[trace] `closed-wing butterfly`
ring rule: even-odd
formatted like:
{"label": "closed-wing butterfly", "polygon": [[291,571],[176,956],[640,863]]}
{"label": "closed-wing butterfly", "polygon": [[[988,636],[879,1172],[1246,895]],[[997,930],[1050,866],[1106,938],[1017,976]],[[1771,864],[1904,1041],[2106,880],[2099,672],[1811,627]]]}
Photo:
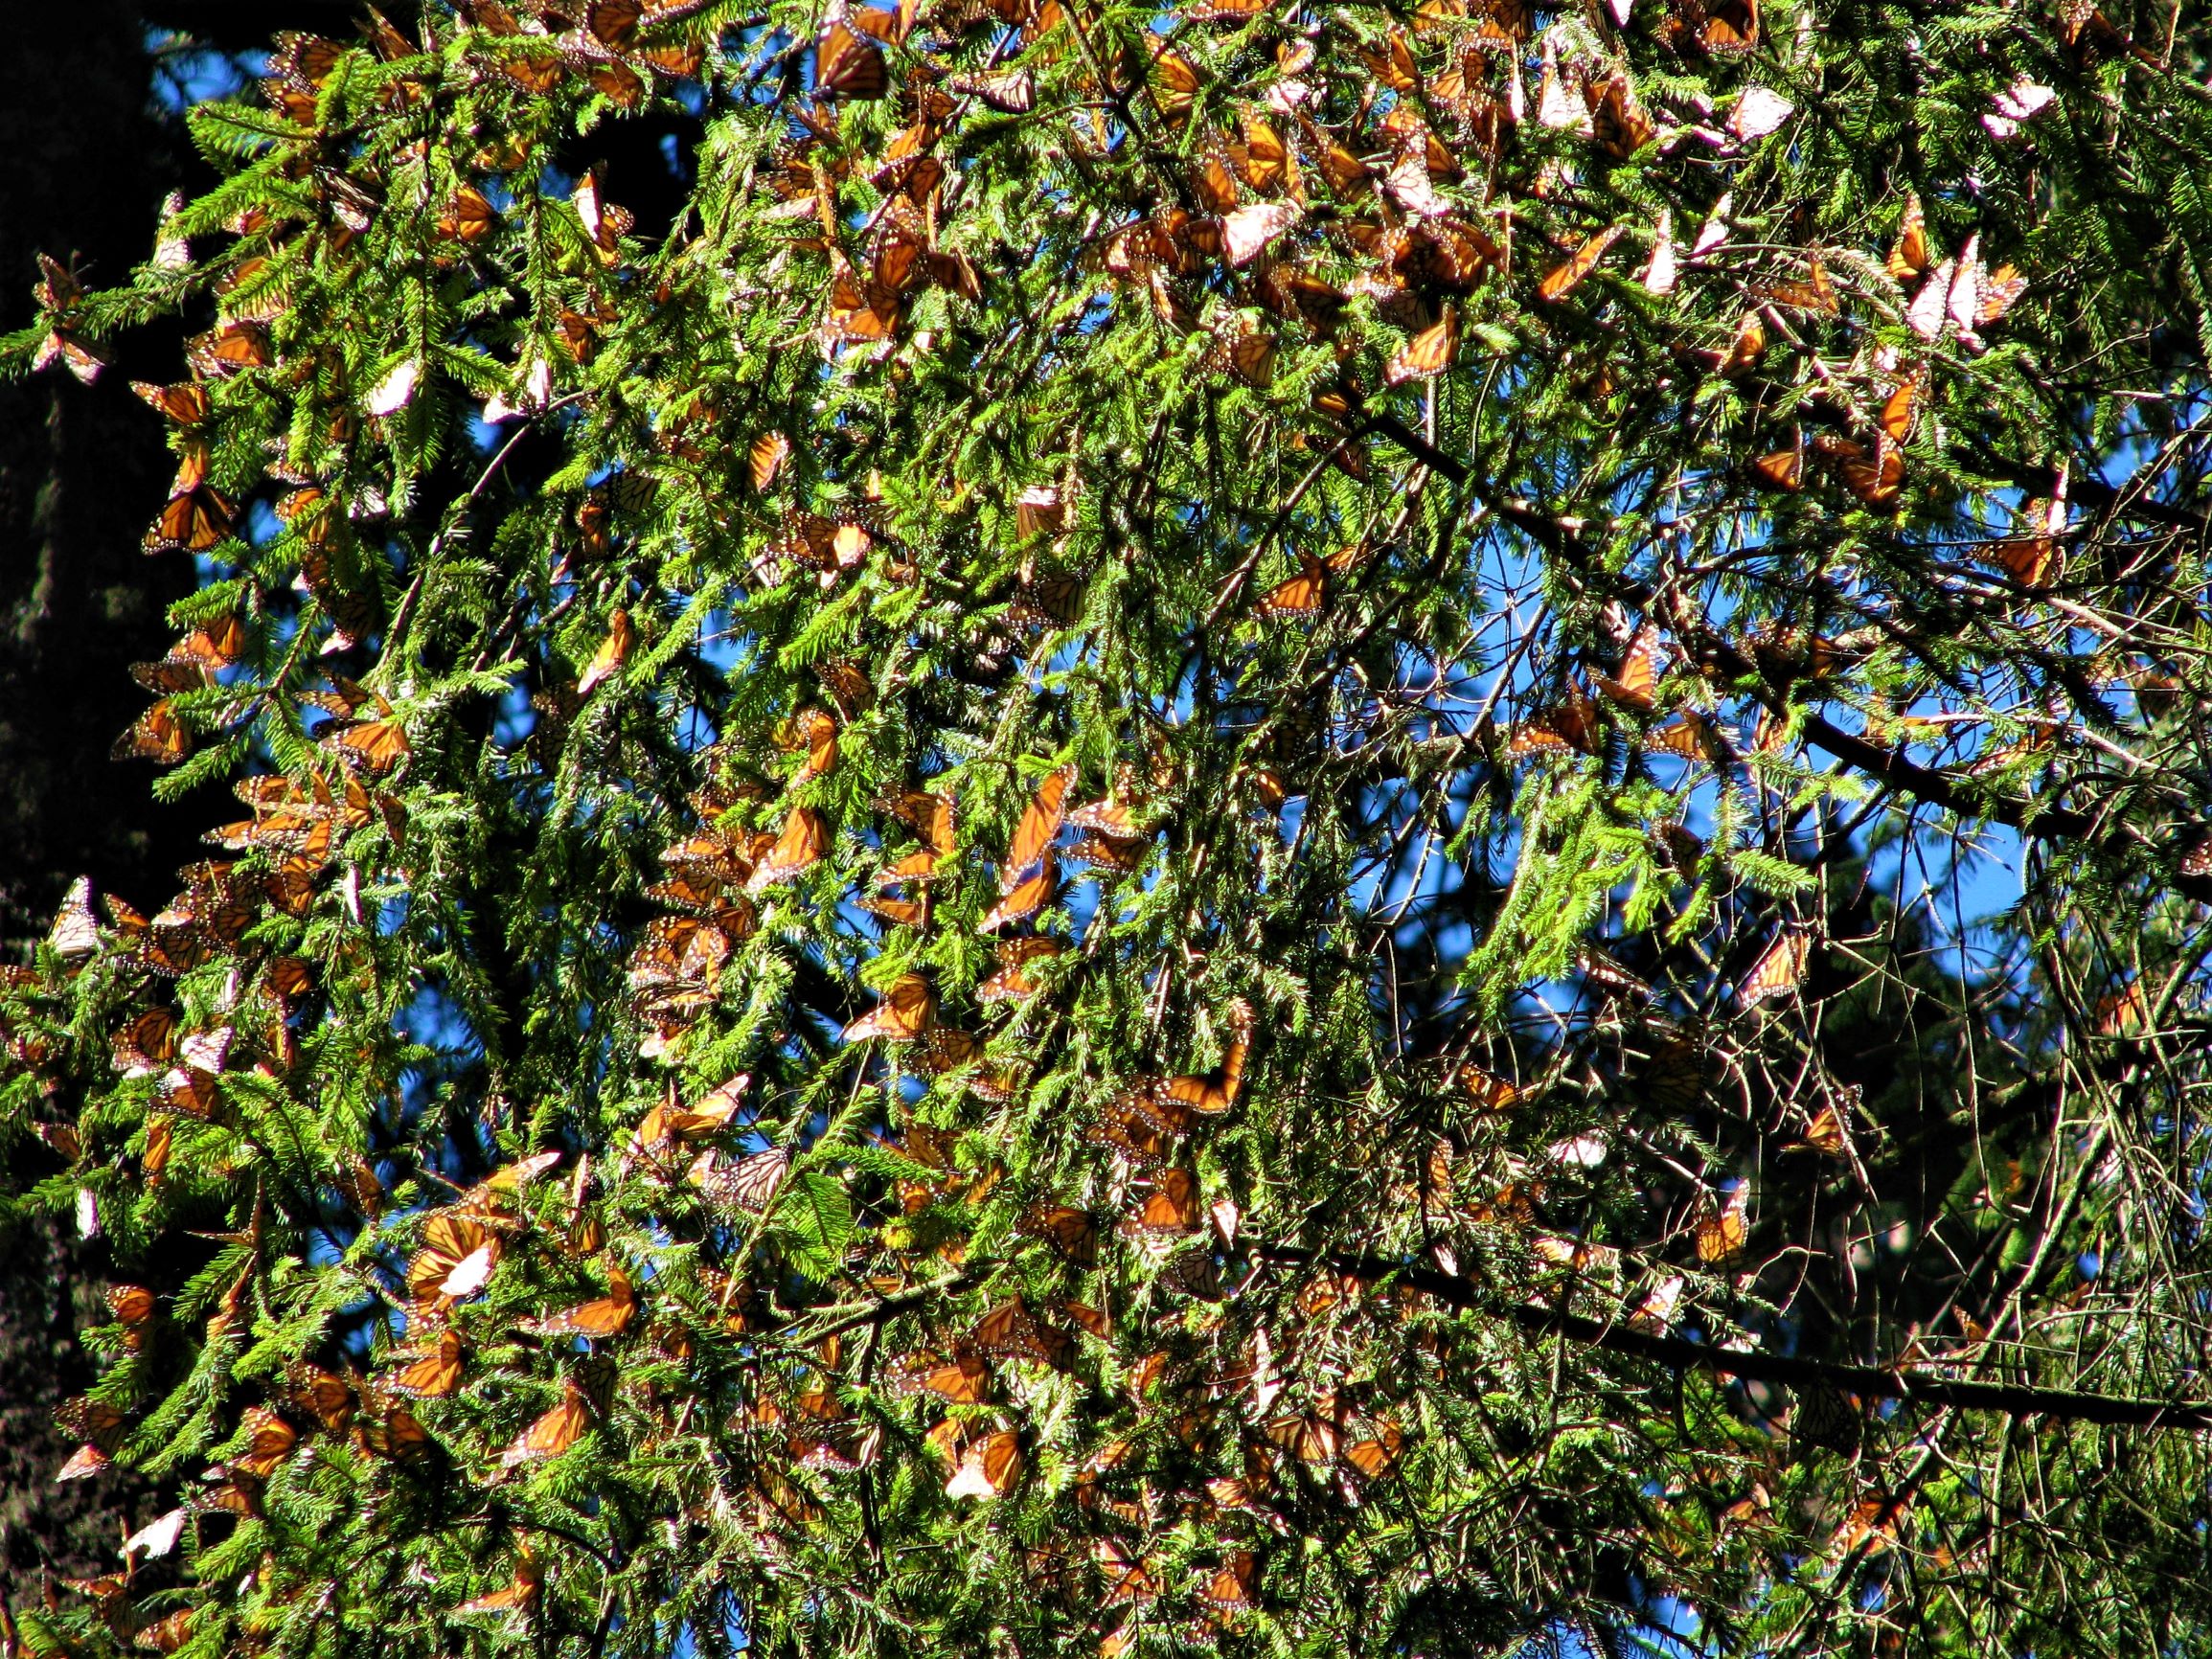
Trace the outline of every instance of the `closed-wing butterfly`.
{"label": "closed-wing butterfly", "polygon": [[1588,276],[1613,243],[1624,232],[1624,225],[1614,224],[1602,229],[1585,240],[1571,256],[1545,274],[1539,285],[1539,298],[1547,303],[1556,303],[1564,299]]}
{"label": "closed-wing butterfly", "polygon": [[574,1382],[566,1382],[560,1401],[531,1424],[500,1454],[501,1466],[511,1468],[528,1463],[560,1456],[572,1447],[590,1423],[592,1413],[588,1398]]}
{"label": "closed-wing butterfly", "polygon": [[1792,992],[1802,981],[1810,951],[1810,934],[1798,928],[1786,928],[1767,948],[1735,989],[1739,1007],[1745,1011]]}
{"label": "closed-wing butterfly", "polygon": [[1044,862],[1063,822],[1067,792],[1074,781],[1075,767],[1065,764],[1047,776],[1018,821],[1001,873],[1001,893],[1012,891],[1033,868]]}
{"label": "closed-wing butterfly", "polygon": [[132,382],[132,391],[143,400],[180,427],[195,426],[206,420],[212,407],[205,385],[196,381],[187,381],[164,386],[142,381]]}
{"label": "closed-wing butterfly", "polygon": [[195,483],[175,495],[164,506],[146,534],[143,545],[148,555],[178,551],[199,554],[208,551],[232,534],[235,521],[235,507],[221,492],[203,483]]}
{"label": "closed-wing butterfly", "polygon": [[188,362],[202,378],[214,378],[248,368],[265,366],[274,361],[267,330],[262,323],[252,321],[232,321],[187,342]]}
{"label": "closed-wing butterfly", "polygon": [[1790,447],[1759,455],[1751,462],[1753,475],[1766,487],[1786,492],[1796,492],[1802,489],[1805,475],[1805,447],[1801,437]]}
{"label": "closed-wing butterfly", "polygon": [[114,760],[146,759],[161,764],[173,764],[185,759],[193,749],[192,735],[170,699],[164,698],[149,706],[116,741],[110,753]]}
{"label": "closed-wing butterfly", "polygon": [[1396,352],[1385,369],[1384,384],[1395,387],[1415,380],[1434,376],[1448,368],[1458,350],[1459,327],[1456,312],[1448,307],[1437,323],[1415,336]]}
{"label": "closed-wing butterfly", "polygon": [[1222,1612],[1234,1613],[1248,1610],[1253,1604],[1252,1593],[1256,1578],[1256,1559],[1249,1551],[1236,1551],[1231,1553],[1222,1565],[1209,1577],[1204,1587],[1197,1592],[1197,1599],[1207,1605]]}
{"label": "closed-wing butterfly", "polygon": [[1024,921],[1043,909],[1054,898],[1057,886],[1057,860],[1047,852],[1034,873],[1008,891],[978,923],[978,932],[994,933],[1003,927]]}
{"label": "closed-wing butterfly", "polygon": [[1736,1265],[1742,1259],[1749,1238],[1746,1211],[1750,1189],[1749,1181],[1739,1181],[1723,1201],[1709,1201],[1696,1227],[1695,1243],[1699,1261],[1706,1266],[1723,1269]]}
{"label": "closed-wing butterfly", "polygon": [[80,960],[95,953],[100,943],[97,920],[91,906],[91,877],[81,875],[73,882],[57,911],[48,934],[49,946],[66,961]]}
{"label": "closed-wing butterfly", "polygon": [[777,838],[753,870],[744,886],[747,894],[757,894],[771,886],[788,882],[820,861],[830,848],[831,829],[823,814],[810,807],[794,807]]}
{"label": "closed-wing butterfly", "polygon": [[1522,1099],[1527,1091],[1507,1079],[1476,1066],[1469,1065],[1462,1068],[1458,1082],[1477,1110],[1492,1112],[1508,1110]]}
{"label": "closed-wing butterfly", "polygon": [[764,492],[771,488],[791,454],[791,443],[782,432],[770,430],[754,439],[748,452],[748,476],[752,489],[757,492]]}
{"label": "closed-wing butterfly", "polygon": [[619,606],[612,614],[608,632],[580,678],[577,687],[578,695],[587,695],[601,684],[618,675],[627,660],[633,639],[633,629],[627,610]]}
{"label": "closed-wing butterfly", "polygon": [[1381,1479],[1393,1471],[1405,1444],[1405,1433],[1394,1423],[1384,1421],[1377,1424],[1373,1437],[1352,1443],[1343,1450],[1343,1460],[1353,1472],[1367,1480]]}
{"label": "closed-wing butterfly", "polygon": [[498,216],[488,198],[472,186],[462,185],[438,223],[438,232],[442,237],[472,245],[487,239],[498,223]]}
{"label": "closed-wing butterfly", "polygon": [[916,973],[902,976],[890,989],[876,1008],[845,1028],[842,1040],[855,1042],[878,1037],[905,1041],[923,1035],[935,1022],[935,1002],[933,990],[926,976]]}
{"label": "closed-wing butterfly", "polygon": [[411,750],[400,719],[384,704],[378,717],[340,727],[325,736],[319,740],[337,753],[350,767],[373,777],[382,778],[397,770],[404,761]]}
{"label": "closed-wing butterfly", "polygon": [[1899,230],[1885,261],[1888,276],[1899,281],[1929,271],[1936,262],[1933,249],[1927,231],[1922,205],[1916,193],[1907,193]]}

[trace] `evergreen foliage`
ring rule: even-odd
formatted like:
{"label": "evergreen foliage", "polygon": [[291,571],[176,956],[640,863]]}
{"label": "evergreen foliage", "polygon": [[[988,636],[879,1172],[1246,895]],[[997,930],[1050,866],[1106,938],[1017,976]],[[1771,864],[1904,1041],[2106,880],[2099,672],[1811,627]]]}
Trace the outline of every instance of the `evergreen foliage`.
{"label": "evergreen foliage", "polygon": [[[29,1653],[1449,1653],[1687,1645],[1722,1653],[2188,1653],[2212,1648],[2204,1452],[2207,781],[2205,264],[2212,247],[2212,30],[2182,6],[1827,0],[1138,6],[1116,0],[925,0],[901,8],[472,1],[348,41],[282,37],[262,98],[191,112],[221,184],[177,213],[128,286],[91,292],[52,263],[9,362],[96,375],[103,340],[160,316],[204,328],[158,408],[180,462],[148,548],[199,573],[121,754],[159,761],[158,797],[228,780],[244,805],[174,896],[77,894],[6,991],[5,1129],[14,1202],[74,1216],[163,1287],[114,1286],[69,1479],[126,1464],[181,1493],[104,1576],[13,1602]],[[640,224],[602,158],[627,124],[671,117],[681,206]]]}

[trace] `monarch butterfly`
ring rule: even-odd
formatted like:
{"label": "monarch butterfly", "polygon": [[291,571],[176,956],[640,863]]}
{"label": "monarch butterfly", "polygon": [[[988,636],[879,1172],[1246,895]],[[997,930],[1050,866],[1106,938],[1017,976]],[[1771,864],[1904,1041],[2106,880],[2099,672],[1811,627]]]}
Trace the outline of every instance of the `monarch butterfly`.
{"label": "monarch butterfly", "polygon": [[91,877],[82,875],[71,883],[48,933],[48,945],[66,961],[80,960],[96,953],[100,943],[97,920],[91,908]]}
{"label": "monarch butterfly", "polygon": [[1897,236],[1886,257],[1885,268],[1891,279],[1899,281],[1928,271],[1935,263],[1934,252],[1927,236],[1922,205],[1916,193],[1907,193]]}
{"label": "monarch butterfly", "polygon": [[744,891],[748,894],[758,894],[772,886],[790,881],[821,860],[828,851],[832,832],[827,819],[818,810],[805,806],[793,807],[778,836],[747,878]]}
{"label": "monarch butterfly", "polygon": [[529,1426],[500,1454],[501,1466],[508,1468],[561,1455],[573,1446],[589,1423],[593,1413],[585,1396],[573,1381],[564,1383],[562,1399]]}
{"label": "monarch butterfly", "polygon": [[1048,851],[1033,875],[1011,889],[986,915],[977,925],[977,931],[987,934],[993,933],[1002,927],[1026,920],[1044,908],[1054,898],[1057,883],[1057,863]]}
{"label": "monarch butterfly", "polygon": [[270,1407],[263,1405],[252,1408],[244,1415],[240,1427],[249,1437],[245,1453],[231,1462],[232,1470],[264,1480],[273,1473],[299,1444],[299,1431]]}
{"label": "monarch butterfly", "polygon": [[2000,320],[2026,290],[2029,281],[2007,262],[1984,274],[1981,280],[1979,298],[1974,312],[1975,325],[1984,325]]}
{"label": "monarch butterfly", "polygon": [[1070,626],[1083,616],[1086,578],[1077,573],[1041,576],[1025,583],[1015,596],[1008,612],[1010,619],[1030,627]]}
{"label": "monarch butterfly", "polygon": [[424,1223],[422,1246],[405,1274],[411,1294],[417,1303],[431,1303],[444,1293],[445,1283],[465,1264],[474,1261],[469,1273],[489,1272],[488,1261],[495,1262],[500,1241],[481,1220],[446,1210],[433,1213]]}
{"label": "monarch butterfly", "polygon": [[471,186],[463,185],[458,190],[451,203],[439,221],[437,229],[440,236],[470,244],[483,240],[496,225],[498,216],[488,198]]}
{"label": "monarch butterfly", "polygon": [[781,1148],[769,1148],[726,1164],[718,1153],[705,1152],[692,1167],[688,1177],[711,1204],[764,1213],[772,1201],[789,1170],[789,1154]]}
{"label": "monarch butterfly", "polygon": [[646,96],[646,83],[643,78],[626,63],[618,61],[593,62],[586,71],[586,78],[592,86],[618,107],[626,110],[637,107]]}
{"label": "monarch butterfly", "polygon": [[1001,1305],[985,1314],[966,1338],[969,1348],[982,1354],[1025,1360],[1063,1370],[1075,1355],[1074,1340],[1065,1332],[1038,1320],[1018,1299]]}
{"label": "monarch butterfly", "polygon": [[1246,1611],[1253,1605],[1252,1591],[1257,1570],[1255,1557],[1248,1551],[1232,1552],[1221,1567],[1210,1576],[1204,1588],[1197,1592],[1198,1601],[1220,1611],[1233,1613]]}
{"label": "monarch butterfly", "polygon": [[1004,1429],[979,1440],[965,1450],[958,1467],[945,1488],[947,1497],[997,1498],[1006,1494],[1019,1475],[1022,1458],[1018,1434]]}
{"label": "monarch butterfly", "polygon": [[1040,987],[1025,972],[1029,965],[1058,955],[1063,947],[1060,941],[1048,935],[1002,940],[997,944],[999,968],[980,984],[974,993],[976,1001],[987,1004],[1034,994]]}
{"label": "monarch butterfly", "polygon": [[1174,1131],[1165,1130],[1150,1120],[1145,1110],[1153,1104],[1146,1094],[1140,1092],[1116,1099],[1085,1130],[1085,1138],[1126,1156],[1142,1169],[1163,1161],[1171,1153]]}
{"label": "monarch butterfly", "polygon": [[1071,1264],[1081,1268],[1096,1264],[1097,1222],[1089,1212],[1063,1205],[1035,1206],[1023,1214],[1018,1226],[1020,1231],[1044,1240]]}
{"label": "monarch butterfly", "polygon": [[1395,387],[1416,379],[1433,376],[1448,368],[1457,352],[1459,336],[1456,312],[1448,307],[1439,322],[1411,339],[1395,353],[1385,370],[1384,381],[1387,386]]}
{"label": "monarch butterfly", "polygon": [[148,759],[165,765],[182,761],[193,750],[192,734],[177,715],[171,700],[164,698],[149,706],[116,741],[111,750],[112,760]]}
{"label": "monarch butterfly", "polygon": [[1480,1068],[1470,1065],[1462,1068],[1458,1081],[1476,1110],[1492,1112],[1508,1110],[1519,1102],[1529,1092],[1507,1079]]}
{"label": "monarch butterfly", "polygon": [[587,170],[575,186],[570,198],[586,237],[604,263],[612,263],[618,252],[619,240],[634,227],[634,219],[627,210],[605,200],[603,170],[595,166]]}
{"label": "monarch butterfly", "polygon": [[1796,492],[1802,489],[1804,480],[1804,445],[1801,438],[1793,446],[1762,455],[1754,459],[1751,465],[1753,473],[1759,480],[1772,489],[1786,492]]}
{"label": "monarch butterfly", "polygon": [[928,1352],[911,1355],[892,1366],[889,1381],[896,1392],[908,1395],[927,1392],[955,1404],[974,1404],[982,1402],[992,1375],[987,1362],[980,1353],[959,1349],[949,1359]]}
{"label": "monarch butterfly", "polygon": [[1266,1440],[1305,1463],[1322,1465],[1335,1462],[1341,1447],[1343,1434],[1331,1407],[1289,1415],[1265,1422],[1261,1431]]}
{"label": "monarch butterfly", "polygon": [[143,400],[176,425],[186,427],[197,425],[207,419],[212,407],[205,385],[195,381],[187,381],[165,386],[143,381],[133,381],[130,389]]}
{"label": "monarch butterfly", "polygon": [[1220,1071],[1216,1077],[1181,1076],[1169,1079],[1159,1091],[1162,1098],[1199,1115],[1219,1115],[1232,1109],[1238,1097],[1250,1044],[1253,1017],[1251,1008],[1240,1000],[1231,1007],[1228,1018],[1233,1036],[1225,1048]]}
{"label": "monarch butterfly", "polygon": [[1623,656],[1618,679],[1600,674],[1593,675],[1594,682],[1602,693],[1616,703],[1642,713],[1650,713],[1653,707],[1658,657],[1658,636],[1655,628],[1646,624],[1631,639]]}
{"label": "monarch butterfly", "polygon": [[266,366],[273,361],[267,330],[263,324],[254,321],[235,321],[226,323],[187,342],[188,360],[195,373],[203,378],[218,377],[246,368]]}
{"label": "monarch butterfly", "polygon": [[889,87],[886,61],[880,49],[838,17],[826,26],[817,43],[814,92],[817,99],[865,101],[880,99]]}
{"label": "monarch butterfly", "polygon": [[1162,1170],[1151,1181],[1151,1190],[1135,1213],[1123,1221],[1123,1230],[1133,1236],[1174,1236],[1189,1234],[1198,1228],[1199,1197],[1196,1176],[1180,1168]]}
{"label": "monarch butterfly", "polygon": [[758,493],[764,493],[770,489],[790,456],[792,447],[788,439],[779,431],[769,431],[756,438],[748,449],[748,476],[752,489]]}
{"label": "monarch butterfly", "polygon": [[587,695],[601,684],[618,674],[627,659],[633,639],[633,631],[627,608],[618,607],[611,616],[609,631],[577,683],[578,695]]}
{"label": "monarch butterfly", "polygon": [[338,754],[347,764],[373,777],[382,778],[399,769],[411,752],[401,722],[397,716],[387,714],[384,717],[345,726],[323,737],[319,741]]}
{"label": "monarch butterfly", "polygon": [[1673,12],[1661,25],[1661,37],[1676,45],[1686,37],[1708,55],[1719,57],[1744,56],[1757,48],[1760,24],[1758,0],[1673,0]]}
{"label": "monarch butterfly", "polygon": [[1747,1011],[1767,1001],[1790,994],[1802,980],[1810,950],[1810,935],[1800,929],[1787,928],[1770,943],[1735,989],[1739,1008]]}
{"label": "monarch butterfly", "polygon": [[1309,617],[1319,614],[1326,593],[1327,566],[1311,553],[1301,552],[1298,556],[1300,568],[1297,575],[1282,582],[1262,597],[1257,605],[1258,614],[1266,618]]}
{"label": "monarch butterfly", "polygon": [[161,1069],[175,1057],[177,1018],[173,1011],[164,1006],[141,1011],[110,1037],[114,1066],[125,1076],[148,1075]]}
{"label": "monarch butterfly", "polygon": [[234,613],[204,625],[178,642],[169,654],[170,658],[191,661],[211,671],[236,666],[243,652],[245,642],[243,625]]}
{"label": "monarch butterfly", "polygon": [[1017,115],[1028,114],[1035,105],[1036,86],[1034,74],[1026,67],[988,74],[948,76],[944,83],[946,90],[958,95],[972,97],[1000,113]]}
{"label": "monarch butterfly", "polygon": [[294,1408],[308,1415],[326,1432],[336,1433],[348,1425],[355,1401],[353,1387],[345,1378],[312,1365],[295,1362],[285,1375],[285,1398]]}
{"label": "monarch butterfly", "polygon": [[1258,117],[1247,115],[1243,125],[1243,144],[1231,152],[1239,174],[1254,189],[1267,193],[1288,185],[1294,195],[1299,193],[1294,155],[1278,133]]}
{"label": "monarch butterfly", "polygon": [[906,1041],[921,1035],[935,1023],[935,1002],[932,989],[925,975],[908,973],[897,981],[875,1010],[845,1027],[841,1039],[852,1043],[877,1037]]}
{"label": "monarch butterfly", "polygon": [[1381,1479],[1394,1469],[1405,1443],[1405,1433],[1394,1424],[1386,1421],[1378,1424],[1375,1437],[1355,1443],[1344,1450],[1343,1460],[1355,1473],[1368,1480]]}
{"label": "monarch butterfly", "polygon": [[1695,1245],[1699,1261],[1710,1267],[1727,1269],[1741,1261],[1748,1241],[1747,1208],[1749,1181],[1739,1181],[1723,1202],[1709,1203],[1696,1227]]}
{"label": "monarch butterfly", "polygon": [[592,0],[585,12],[584,28],[591,37],[606,47],[620,50],[630,46],[646,9],[643,0]]}
{"label": "monarch butterfly", "polygon": [[1163,115],[1172,121],[1187,114],[1200,86],[1200,80],[1197,70],[1187,58],[1155,40],[1152,45],[1153,92]]}
{"label": "monarch butterfly", "polygon": [[1737,375],[1755,365],[1764,354],[1767,344],[1765,323],[1756,309],[1745,312],[1740,320],[1727,351],[1720,355],[1716,364],[1716,372],[1724,375]]}
{"label": "monarch butterfly", "polygon": [[232,534],[235,520],[233,504],[220,492],[203,484],[196,484],[170,499],[143,539],[144,550],[148,556],[179,551],[199,554],[213,548]]}
{"label": "monarch butterfly", "polygon": [[1568,259],[1557,265],[1540,280],[1538,290],[1539,301],[1555,304],[1564,299],[1588,276],[1616,239],[1623,234],[1625,227],[1614,223],[1587,238]]}
{"label": "monarch butterfly", "polygon": [[1836,290],[1817,253],[1807,255],[1807,277],[1803,282],[1779,281],[1767,286],[1761,296],[1766,302],[1788,308],[1824,315],[1837,315],[1840,309]]}
{"label": "monarch butterfly", "polygon": [[1001,893],[1010,892],[1032,868],[1044,861],[1064,819],[1066,794],[1075,778],[1075,767],[1065,764],[1047,776],[1018,820],[1001,874]]}
{"label": "monarch butterfly", "polygon": [[1575,953],[1572,963],[1574,969],[1604,993],[1647,1001],[1652,995],[1652,987],[1609,955],[1592,946],[1583,946]]}
{"label": "monarch butterfly", "polygon": [[609,1294],[542,1319],[528,1322],[527,1328],[547,1336],[579,1335],[604,1340],[620,1334],[627,1328],[640,1304],[627,1273],[618,1265],[609,1268]]}
{"label": "monarch butterfly", "polygon": [[1313,331],[1324,335],[1333,327],[1349,298],[1344,291],[1329,282],[1288,265],[1277,265],[1269,271],[1266,280],[1266,293],[1279,313],[1299,318]]}
{"label": "monarch butterfly", "polygon": [[1233,267],[1241,267],[1251,262],[1275,239],[1298,224],[1303,213],[1293,202],[1275,202],[1240,208],[1224,213],[1220,221],[1219,233],[1222,254]]}
{"label": "monarch butterfly", "polygon": [[1809,1122],[1804,1135],[1794,1144],[1794,1148],[1832,1157],[1848,1156],[1848,1136],[1843,1114],[1833,1102],[1822,1106]]}
{"label": "monarch butterfly", "polygon": [[1548,711],[1510,728],[1506,748],[1509,760],[1532,754],[1575,752],[1594,754],[1597,732],[1594,708],[1583,694],[1571,691],[1567,697]]}
{"label": "monarch butterfly", "polygon": [[463,1615],[487,1612],[530,1611],[536,1607],[544,1570],[526,1550],[519,1552],[514,1573],[508,1584],[464,1603],[454,1609],[455,1614]]}

